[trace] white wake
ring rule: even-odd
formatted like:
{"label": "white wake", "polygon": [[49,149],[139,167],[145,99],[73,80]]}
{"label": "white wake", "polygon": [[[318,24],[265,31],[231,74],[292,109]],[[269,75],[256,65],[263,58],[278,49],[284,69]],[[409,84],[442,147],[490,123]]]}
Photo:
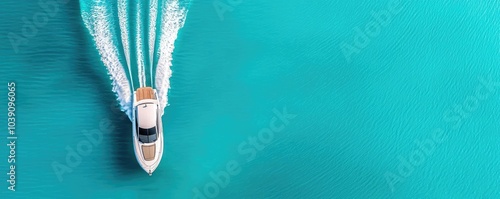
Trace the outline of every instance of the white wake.
{"label": "white wake", "polygon": [[156,33],[157,14],[158,6],[158,1],[156,0],[150,0],[149,15],[149,36],[148,34],[149,42],[149,54],[150,72],[151,86],[155,85],[154,84],[153,77],[154,52],[155,51]]}
{"label": "white wake", "polygon": [[139,0],[137,3],[137,8],[136,6],[137,11],[136,20],[136,47],[137,59],[138,75],[140,87],[144,87],[146,86],[145,67],[143,49],[142,43],[143,45],[142,38],[143,33],[142,24],[142,20],[141,1]]}
{"label": "white wake", "polygon": [[160,40],[159,42],[157,66],[155,80],[155,86],[157,90],[162,110],[168,105],[168,96],[167,96],[170,85],[169,79],[173,73],[170,68],[172,64],[172,53],[174,49],[174,43],[177,37],[178,30],[183,27],[187,12],[186,8],[180,6],[177,0],[172,1],[164,2],[161,15]]}
{"label": "white wake", "polygon": [[127,13],[128,5],[128,0],[118,0],[118,14],[120,29],[122,44],[126,61],[127,66],[129,74],[130,83],[132,88],[134,88],[132,78],[132,72],[130,62],[130,57],[129,36],[129,30],[128,11]]}
{"label": "white wake", "polygon": [[[81,1],[82,13],[82,18],[94,41],[103,63],[106,67],[112,83],[112,88],[116,95],[122,110],[131,118],[132,96],[132,89],[136,89],[133,85],[133,76],[137,75],[140,83],[140,87],[146,86],[146,75],[145,59],[149,59],[149,75],[151,79],[151,85],[157,90],[160,103],[162,110],[168,105],[168,91],[170,87],[170,83],[169,79],[173,73],[170,68],[172,65],[172,54],[174,49],[174,45],[179,30],[183,27],[187,12],[187,8],[180,5],[178,0],[162,0],[161,3],[156,0],[149,0],[149,22],[147,30],[148,43],[147,58],[143,54],[143,38],[145,41],[145,35],[143,29],[141,6],[141,0],[137,1],[136,33],[135,37],[136,41],[135,45],[137,58],[137,74],[132,74],[131,63],[132,65],[130,46],[130,23],[128,10],[129,4],[127,0],[118,0],[117,5],[118,19],[120,31],[114,32],[115,21],[110,8],[107,6],[105,1]],[[118,46],[119,42],[122,42],[125,63],[121,62],[119,50]],[[128,79],[123,64],[128,68],[129,77]],[[153,78],[153,72],[154,64],[156,64],[155,76]],[[121,41],[118,38],[118,33],[121,37]]]}
{"label": "white wake", "polygon": [[115,44],[112,31],[114,22],[109,10],[103,2],[96,2],[95,4],[85,5],[90,9],[82,11],[82,18],[87,29],[92,36],[103,63],[107,69],[109,75],[112,83],[112,89],[116,94],[122,110],[130,117],[131,99],[131,89],[125,71],[121,62],[120,62],[117,45]]}

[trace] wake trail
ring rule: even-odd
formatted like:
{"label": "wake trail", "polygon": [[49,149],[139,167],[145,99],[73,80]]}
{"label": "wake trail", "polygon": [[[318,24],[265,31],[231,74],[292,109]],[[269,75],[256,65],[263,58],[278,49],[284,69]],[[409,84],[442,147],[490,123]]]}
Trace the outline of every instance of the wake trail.
{"label": "wake trail", "polygon": [[155,81],[155,85],[158,93],[160,103],[162,110],[167,106],[168,102],[168,98],[167,94],[170,87],[170,83],[169,79],[173,73],[170,68],[172,64],[172,53],[174,49],[174,43],[177,38],[178,31],[183,27],[187,12],[186,8],[180,6],[178,0],[173,0],[171,1],[165,1],[161,11],[160,39],[159,43],[158,52],[158,57]]}
{"label": "wake trail", "polygon": [[114,21],[109,9],[104,3],[99,1],[94,3],[86,1],[81,3],[82,11],[81,15],[85,25],[91,35],[92,36],[105,68],[106,67],[112,83],[112,89],[116,94],[122,111],[124,111],[131,119],[131,89],[124,69],[119,58],[119,53],[118,46],[115,42],[115,37],[112,31],[113,29]]}
{"label": "wake trail", "polygon": [[132,76],[132,72],[130,62],[130,55],[129,38],[128,11],[127,13],[128,5],[128,1],[126,0],[118,0],[118,15],[121,34],[122,44],[126,61],[126,63],[128,68],[130,83],[132,88],[134,88]]}
{"label": "wake trail", "polygon": [[[142,4],[140,0],[134,5],[137,6],[135,33],[136,60],[132,60],[131,41],[131,37],[134,38],[131,34],[130,19],[128,10],[130,5],[127,0],[117,0],[118,21],[120,30],[114,29],[115,25],[115,16],[105,1],[90,1],[80,0],[81,15],[85,25],[94,41],[98,52],[111,80],[113,91],[116,95],[122,111],[124,111],[131,119],[132,101],[132,89],[135,89],[133,82],[134,75],[138,75],[140,87],[146,86],[146,75],[145,60],[149,59],[149,73],[151,80],[151,86],[154,86],[157,91],[162,113],[164,109],[168,104],[168,91],[170,88],[170,83],[169,79],[172,74],[171,68],[172,64],[172,55],[179,30],[183,27],[187,12],[187,8],[180,5],[178,0],[166,0],[162,1],[154,0],[149,0],[149,19],[146,30],[143,26],[142,18],[143,12],[141,8]],[[137,60],[138,74],[132,74],[132,65]],[[120,52],[119,42],[122,42],[125,63],[120,56]],[[142,47],[146,37],[148,37],[147,50]],[[123,64],[127,65],[129,75],[128,78]],[[149,31],[146,36],[142,34],[145,30]],[[145,59],[144,51],[150,56]],[[156,69],[153,78],[153,70],[156,65]],[[117,37],[121,36],[121,41]]]}
{"label": "wake trail", "polygon": [[149,15],[149,54],[150,70],[150,74],[151,86],[155,85],[154,84],[153,72],[154,56],[156,37],[156,27],[158,11],[158,1],[156,0],[150,0]]}
{"label": "wake trail", "polygon": [[142,34],[143,36],[142,29],[142,21],[141,0],[137,2],[136,29],[136,44],[138,75],[139,79],[140,87],[142,87],[146,86],[145,75],[145,67],[143,50],[142,41]]}

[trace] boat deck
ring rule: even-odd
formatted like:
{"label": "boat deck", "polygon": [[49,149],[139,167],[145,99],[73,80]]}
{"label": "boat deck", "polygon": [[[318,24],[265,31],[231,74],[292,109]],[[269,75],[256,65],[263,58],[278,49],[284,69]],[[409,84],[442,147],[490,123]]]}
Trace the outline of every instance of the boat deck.
{"label": "boat deck", "polygon": [[150,87],[141,87],[136,90],[136,101],[139,101],[145,99],[156,99],[154,93],[153,89]]}
{"label": "boat deck", "polygon": [[142,147],[144,159],[147,161],[151,161],[154,160],[155,156],[156,145],[146,146],[143,145]]}

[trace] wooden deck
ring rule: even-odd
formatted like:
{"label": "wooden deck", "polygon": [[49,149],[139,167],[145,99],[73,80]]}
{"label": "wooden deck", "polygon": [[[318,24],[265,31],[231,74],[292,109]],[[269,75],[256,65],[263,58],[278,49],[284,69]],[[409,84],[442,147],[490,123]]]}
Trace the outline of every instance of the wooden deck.
{"label": "wooden deck", "polygon": [[145,160],[148,161],[152,161],[155,157],[155,155],[156,145],[152,145],[150,146],[142,146],[143,154]]}
{"label": "wooden deck", "polygon": [[145,99],[155,99],[155,97],[153,89],[150,87],[141,87],[136,90],[136,101],[139,101]]}

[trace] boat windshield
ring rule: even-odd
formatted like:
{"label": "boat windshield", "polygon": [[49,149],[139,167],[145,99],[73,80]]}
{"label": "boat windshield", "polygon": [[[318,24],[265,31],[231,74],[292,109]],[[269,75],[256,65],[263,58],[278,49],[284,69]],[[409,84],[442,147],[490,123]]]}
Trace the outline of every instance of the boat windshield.
{"label": "boat windshield", "polygon": [[136,117],[136,127],[137,135],[139,139],[140,142],[145,143],[151,143],[156,141],[158,137],[157,128],[158,121],[156,116],[157,112],[156,112],[158,107],[154,104],[150,103],[144,103],[138,105],[135,113]]}
{"label": "boat windshield", "polygon": [[139,141],[141,141],[143,143],[151,143],[156,141],[157,139],[157,133],[156,126],[148,129],[145,129],[138,127],[138,133]]}

